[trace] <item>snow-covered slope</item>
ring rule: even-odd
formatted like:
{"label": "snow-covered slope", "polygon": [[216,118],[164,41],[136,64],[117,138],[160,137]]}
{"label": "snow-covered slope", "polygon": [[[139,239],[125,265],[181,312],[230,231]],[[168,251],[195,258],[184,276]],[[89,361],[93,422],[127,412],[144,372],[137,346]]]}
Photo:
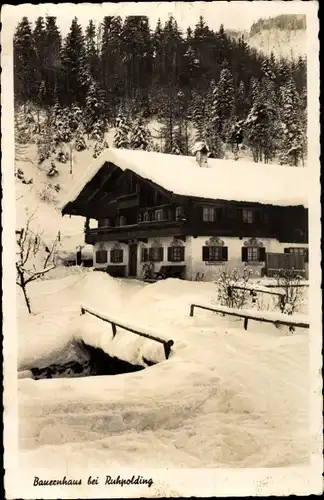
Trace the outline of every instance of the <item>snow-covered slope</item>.
{"label": "snow-covered slope", "polygon": [[189,304],[193,301],[214,301],[217,296],[215,284],[169,280],[148,285],[132,280],[116,280],[100,273],[89,273],[81,276],[30,284],[32,302],[38,314],[28,316],[20,299],[19,354],[19,368],[25,370],[43,360],[47,362],[60,360],[75,337],[110,351],[116,341],[115,351],[132,359],[149,347],[150,341],[120,330],[112,341],[111,327],[89,316],[80,317],[79,304],[83,302],[151,329],[161,331],[175,342],[170,358],[139,372],[113,376],[66,379],[19,380],[20,462],[22,467],[33,468],[33,474],[46,463],[47,469],[65,471],[72,462],[82,468],[135,466],[144,467],[273,467],[297,465],[307,462],[310,450],[308,428],[308,332],[299,329],[291,336],[286,329],[277,329],[273,326],[255,323],[244,332],[241,322],[200,310],[193,318],[189,317]]}

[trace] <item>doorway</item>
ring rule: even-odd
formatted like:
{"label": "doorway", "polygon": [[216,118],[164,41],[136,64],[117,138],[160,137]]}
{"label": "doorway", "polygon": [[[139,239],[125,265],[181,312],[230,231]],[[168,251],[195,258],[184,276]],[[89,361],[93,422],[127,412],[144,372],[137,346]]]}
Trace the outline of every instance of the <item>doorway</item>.
{"label": "doorway", "polygon": [[136,244],[129,244],[129,263],[128,276],[132,277],[136,277],[137,275],[137,246],[139,246],[135,243]]}

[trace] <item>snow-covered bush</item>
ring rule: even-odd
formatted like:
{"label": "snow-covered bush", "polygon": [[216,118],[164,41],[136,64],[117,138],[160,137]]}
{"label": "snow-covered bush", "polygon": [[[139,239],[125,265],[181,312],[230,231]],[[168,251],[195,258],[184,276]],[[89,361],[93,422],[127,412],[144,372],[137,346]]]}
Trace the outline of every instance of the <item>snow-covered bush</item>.
{"label": "snow-covered bush", "polygon": [[286,314],[292,314],[299,309],[302,304],[303,296],[303,289],[300,285],[303,277],[297,273],[294,269],[286,269],[284,270],[280,270],[277,276],[275,276],[277,284],[280,288],[284,290],[285,294],[284,298],[280,302],[279,306],[281,311]]}
{"label": "snow-covered bush", "polygon": [[42,189],[43,190],[38,191],[38,195],[41,200],[47,203],[54,204],[58,201],[57,200],[55,192],[57,192],[57,190],[52,184],[48,184],[47,186]]}
{"label": "snow-covered bush", "polygon": [[56,160],[61,163],[66,163],[68,160],[68,154],[66,153],[61,149],[58,153],[56,157]]}
{"label": "snow-covered bush", "polygon": [[94,146],[93,153],[93,158],[97,158],[101,153],[103,150],[108,148],[109,146],[107,142],[103,139],[98,141],[97,141]]}
{"label": "snow-covered bush", "polygon": [[85,132],[82,125],[78,127],[76,134],[74,145],[75,150],[79,152],[82,151],[84,151],[86,148],[86,143],[84,138],[84,134]]}
{"label": "snow-covered bush", "polygon": [[51,163],[51,165],[49,171],[47,172],[47,176],[49,177],[53,177],[59,174],[59,171],[58,171],[54,162],[53,160]]}
{"label": "snow-covered bush", "polygon": [[250,289],[245,289],[241,290],[233,289],[234,285],[245,287],[249,282],[253,271],[249,268],[245,268],[242,277],[239,273],[237,269],[233,269],[230,273],[226,269],[220,273],[216,283],[218,290],[218,303],[224,306],[239,309],[243,308],[247,303],[252,294]]}

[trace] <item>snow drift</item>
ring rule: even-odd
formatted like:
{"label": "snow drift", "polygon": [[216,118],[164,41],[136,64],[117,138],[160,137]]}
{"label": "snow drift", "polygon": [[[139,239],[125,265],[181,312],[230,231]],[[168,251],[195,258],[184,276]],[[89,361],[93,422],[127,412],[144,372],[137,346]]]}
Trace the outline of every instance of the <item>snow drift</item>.
{"label": "snow drift", "polygon": [[147,328],[162,330],[175,342],[170,358],[139,372],[110,376],[35,381],[29,378],[19,379],[20,459],[22,466],[42,466],[45,460],[47,467],[63,468],[71,461],[79,467],[114,466],[171,467],[276,467],[306,463],[309,456],[308,413],[308,332],[301,330],[290,336],[286,330],[278,330],[271,325],[258,325],[246,331],[234,320],[202,311],[193,318],[189,317],[189,303],[194,300],[213,301],[217,295],[214,284],[167,280],[149,286],[134,280],[117,280],[101,273],[88,273],[81,279],[75,276],[34,284],[32,298],[41,314],[25,317],[22,310],[19,331],[19,370],[28,370],[37,360],[57,361],[74,339],[79,339],[112,352],[113,347],[130,360],[136,360],[146,349],[152,357],[159,355],[150,341],[129,333],[118,331],[115,340],[111,339],[111,327],[89,316],[80,317],[79,302],[84,301],[123,317],[129,322],[144,323]]}

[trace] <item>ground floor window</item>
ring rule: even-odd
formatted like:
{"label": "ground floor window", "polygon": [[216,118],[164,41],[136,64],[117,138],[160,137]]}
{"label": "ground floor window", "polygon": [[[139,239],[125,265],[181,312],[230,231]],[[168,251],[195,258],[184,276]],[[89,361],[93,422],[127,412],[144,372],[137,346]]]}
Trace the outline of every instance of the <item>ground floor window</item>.
{"label": "ground floor window", "polygon": [[123,261],[123,250],[121,249],[112,249],[110,252],[110,259],[111,263],[122,263]]}
{"label": "ground floor window", "polygon": [[156,246],[149,248],[149,260],[153,262],[159,262],[163,261],[164,251],[163,247],[158,246],[154,247]]}
{"label": "ground floor window", "polygon": [[308,262],[308,248],[302,247],[288,247],[290,248],[285,248],[284,251],[286,253],[290,253],[296,255],[300,255],[305,257],[305,262]]}
{"label": "ground floor window", "polygon": [[204,246],[202,250],[203,253],[202,258],[203,261],[213,261],[217,262],[227,261],[228,259],[228,247],[224,246]]}
{"label": "ground floor window", "polygon": [[185,257],[184,255],[185,253],[185,248],[182,246],[170,246],[168,249],[168,261],[171,262],[180,262],[184,261]]}
{"label": "ground floor window", "polygon": [[96,263],[100,264],[107,263],[107,250],[97,250],[95,254],[95,257]]}
{"label": "ground floor window", "polygon": [[247,247],[242,247],[242,261],[245,262],[264,262],[265,260],[265,248],[261,247],[253,246],[245,246]]}

